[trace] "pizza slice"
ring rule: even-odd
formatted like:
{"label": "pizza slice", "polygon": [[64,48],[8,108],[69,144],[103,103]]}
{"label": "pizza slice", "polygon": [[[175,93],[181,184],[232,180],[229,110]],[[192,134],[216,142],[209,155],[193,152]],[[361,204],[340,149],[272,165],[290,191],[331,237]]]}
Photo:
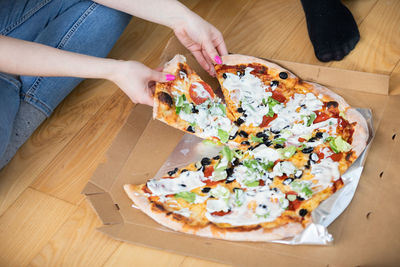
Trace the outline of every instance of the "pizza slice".
{"label": "pizza slice", "polygon": [[174,127],[189,133],[194,134],[202,138],[208,139],[225,143],[229,142],[229,136],[236,133],[237,128],[227,116],[227,111],[225,103],[218,97],[215,94],[211,87],[206,83],[186,64],[186,59],[181,55],[176,55],[172,60],[166,63],[163,71],[176,75],[176,80],[163,83],[157,83],[154,98],[153,117],[162,121]]}

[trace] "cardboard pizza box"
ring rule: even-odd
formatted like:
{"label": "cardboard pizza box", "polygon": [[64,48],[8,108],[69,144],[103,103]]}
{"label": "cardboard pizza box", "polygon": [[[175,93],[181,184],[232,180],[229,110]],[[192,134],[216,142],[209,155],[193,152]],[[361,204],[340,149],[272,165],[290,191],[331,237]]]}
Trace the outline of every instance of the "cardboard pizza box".
{"label": "cardboard pizza box", "polygon": [[[152,118],[152,110],[149,106],[136,105],[120,132],[107,152],[107,161],[100,165],[83,191],[104,225],[98,230],[116,239],[136,244],[201,258],[239,266],[285,266],[290,265],[303,266],[395,266],[400,261],[400,232],[399,228],[400,214],[398,206],[400,195],[400,175],[397,169],[400,165],[400,96],[388,96],[389,76],[330,68],[284,61],[275,61],[279,64],[293,72],[303,79],[321,83],[344,97],[352,107],[372,108],[375,134],[358,188],[351,204],[328,228],[334,239],[333,244],[328,246],[290,245],[256,242],[235,242],[204,238],[176,232],[160,225],[139,210],[132,207],[132,203],[125,194],[122,187],[124,183],[140,184],[153,177],[179,142],[184,133]],[[159,63],[162,63],[179,53],[187,56],[189,64],[214,88],[218,87],[217,80],[209,77],[200,67],[191,55],[173,37],[168,44]]]}

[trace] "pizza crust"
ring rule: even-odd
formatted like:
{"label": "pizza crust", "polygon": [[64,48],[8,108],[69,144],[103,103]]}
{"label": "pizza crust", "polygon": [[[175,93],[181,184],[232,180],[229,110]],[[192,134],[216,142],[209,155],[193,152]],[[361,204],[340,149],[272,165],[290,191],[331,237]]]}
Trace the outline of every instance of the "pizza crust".
{"label": "pizza crust", "polygon": [[175,221],[171,216],[167,216],[165,212],[156,212],[152,210],[152,204],[146,196],[137,191],[135,185],[125,184],[124,189],[128,196],[138,208],[157,222],[175,231],[186,233],[204,237],[235,241],[265,241],[280,240],[285,238],[292,237],[304,230],[304,229],[301,223],[290,223],[271,230],[262,229],[262,228],[256,230],[236,232],[216,227],[211,224],[201,228],[187,225],[183,222]]}
{"label": "pizza crust", "polygon": [[275,69],[279,72],[285,72],[288,74],[288,78],[296,78],[298,77],[286,69],[276,64],[256,57],[248,56],[237,54],[232,54],[228,55],[222,56],[222,60],[223,64],[228,65],[249,64],[254,63],[258,63],[266,66],[271,69]]}

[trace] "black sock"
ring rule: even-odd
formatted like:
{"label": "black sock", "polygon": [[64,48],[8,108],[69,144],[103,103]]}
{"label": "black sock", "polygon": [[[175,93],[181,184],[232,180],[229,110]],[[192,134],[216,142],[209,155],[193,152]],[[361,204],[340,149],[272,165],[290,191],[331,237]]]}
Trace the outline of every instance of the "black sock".
{"label": "black sock", "polygon": [[342,4],[340,0],[301,0],[301,1],[306,17],[309,36],[314,48],[315,54],[318,59],[323,62],[327,62],[333,60],[340,60],[350,52],[355,46],[359,40],[360,36],[357,25],[350,11]]}

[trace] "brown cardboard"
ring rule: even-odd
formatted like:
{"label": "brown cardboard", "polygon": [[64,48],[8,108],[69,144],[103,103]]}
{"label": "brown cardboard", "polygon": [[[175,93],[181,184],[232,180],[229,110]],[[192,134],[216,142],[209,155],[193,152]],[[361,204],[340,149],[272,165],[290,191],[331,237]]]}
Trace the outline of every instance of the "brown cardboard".
{"label": "brown cardboard", "polygon": [[[290,62],[278,62],[304,79],[309,79],[325,84],[344,97],[351,106],[372,109],[374,118],[375,140],[371,147],[359,185],[352,202],[340,217],[327,228],[336,240],[332,246],[293,246],[270,243],[235,242],[203,238],[172,231],[160,225],[135,208],[123,192],[122,185],[126,183],[138,184],[143,183],[155,174],[179,141],[183,133],[158,121],[151,120],[151,109],[143,106],[136,106],[107,153],[107,161],[100,165],[83,192],[104,224],[99,230],[115,239],[164,250],[240,266],[396,266],[400,259],[400,234],[399,227],[400,215],[398,207],[400,196],[400,176],[396,167],[400,165],[400,96],[387,96],[389,76],[342,70]],[[178,45],[176,40],[171,40],[164,53],[163,62],[177,53],[187,53]],[[188,55],[189,64],[197,70],[200,66]],[[208,82],[216,86],[216,81],[208,78]],[[208,77],[203,71],[198,71],[202,77]]]}

